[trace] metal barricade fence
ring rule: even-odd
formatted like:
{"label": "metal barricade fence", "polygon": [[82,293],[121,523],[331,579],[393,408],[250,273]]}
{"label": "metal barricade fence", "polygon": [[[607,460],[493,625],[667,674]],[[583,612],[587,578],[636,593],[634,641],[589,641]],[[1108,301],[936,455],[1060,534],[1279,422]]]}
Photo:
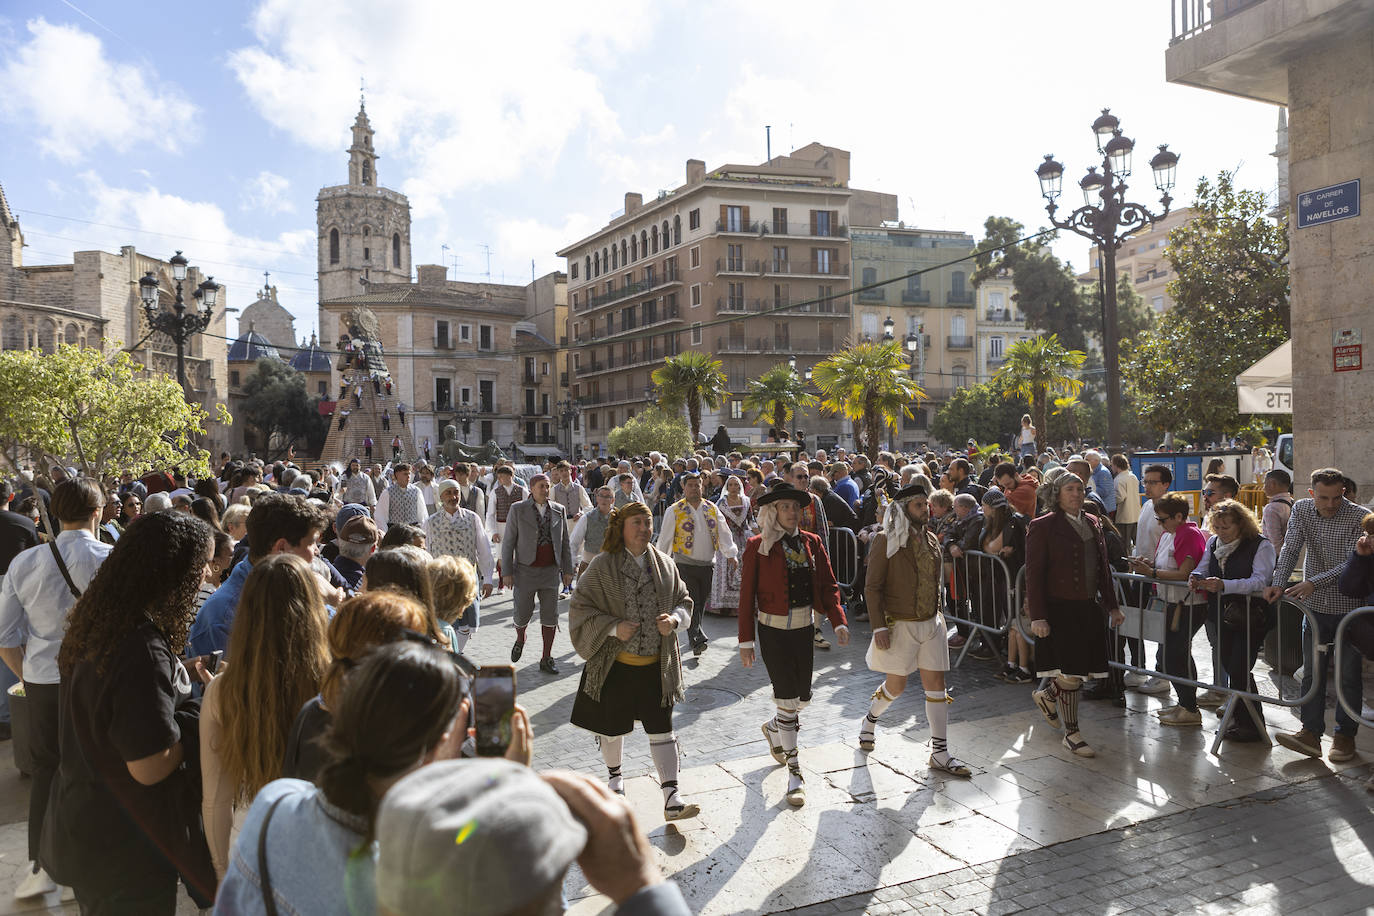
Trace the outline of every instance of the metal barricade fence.
{"label": "metal barricade fence", "polygon": [[[1363,606],[1345,615],[1337,626],[1333,642],[1334,650],[1333,654],[1335,689],[1338,704],[1344,711],[1358,722],[1368,727],[1374,727],[1374,721],[1364,716],[1358,701],[1346,696],[1342,688],[1341,672],[1344,653],[1351,651],[1358,652],[1367,659],[1373,657],[1358,647],[1350,645],[1352,620],[1357,620],[1368,615],[1374,615],[1374,606]],[[1319,647],[1318,652],[1325,648]]]}
{"label": "metal barricade fence", "polygon": [[[995,660],[1001,660],[1000,652],[992,638],[1007,635],[1013,615],[1011,609],[1020,607],[1016,582],[1002,557],[980,551],[966,551],[952,564],[946,564],[942,571],[941,592],[941,608],[947,621],[969,627],[985,635],[984,642],[994,654]],[[950,667],[959,667],[975,643],[969,637]],[[951,613],[950,607],[968,610],[965,614]]]}
{"label": "metal barricade fence", "polygon": [[851,593],[857,581],[861,565],[858,542],[854,533],[847,528],[829,528],[827,548],[833,573],[842,592],[847,596]]}

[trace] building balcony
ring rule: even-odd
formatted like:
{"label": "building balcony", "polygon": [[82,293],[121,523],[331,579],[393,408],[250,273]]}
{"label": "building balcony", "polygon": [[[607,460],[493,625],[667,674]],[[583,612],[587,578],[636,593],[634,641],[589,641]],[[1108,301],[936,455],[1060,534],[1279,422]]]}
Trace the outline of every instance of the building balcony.
{"label": "building balcony", "polygon": [[1214,23],[1258,4],[1264,0],[1171,0],[1171,35],[1170,46],[1198,35],[1210,28]]}
{"label": "building balcony", "polygon": [[987,367],[990,372],[995,372],[1001,369],[1006,362],[1006,358],[1003,354],[1002,356],[989,356],[987,360]]}
{"label": "building balcony", "polygon": [[717,258],[716,265],[716,274],[741,274],[758,275],[761,270],[760,261],[756,259],[734,258]]}
{"label": "building balcony", "polygon": [[901,300],[903,304],[920,305],[928,305],[931,301],[931,294],[929,290],[914,289],[904,289],[901,294]]}
{"label": "building balcony", "polygon": [[761,226],[759,222],[745,222],[738,220],[716,220],[715,229],[716,233],[735,234],[749,234],[756,235],[760,234]]}
{"label": "building balcony", "polygon": [[762,275],[799,276],[826,278],[848,278],[850,274],[850,264],[831,262],[827,263],[797,262],[772,259],[767,259],[763,262]]}
{"label": "building balcony", "polygon": [[862,290],[856,294],[856,298],[862,303],[870,302],[875,303],[881,303],[886,301],[887,295],[886,287],[878,287],[878,288]]}
{"label": "building balcony", "polygon": [[1005,310],[990,310],[985,313],[985,321],[997,324],[1019,324],[1024,323],[1024,316]]}
{"label": "building balcony", "polygon": [[783,223],[772,221],[766,221],[763,227],[763,233],[767,235],[784,236],[804,238],[849,238],[849,227],[844,225],[817,226],[814,231],[809,223]]}
{"label": "building balcony", "polygon": [[717,312],[745,314],[800,314],[841,317],[848,317],[851,313],[851,308],[848,302],[803,300],[795,303],[786,298],[746,298],[718,297],[717,302]]}
{"label": "building balcony", "polygon": [[[675,267],[666,267],[661,270],[655,270],[651,275],[608,292],[597,295],[590,295],[587,299],[585,309],[595,309],[605,305],[642,294],[658,288],[681,283],[681,272]],[[584,310],[580,306],[579,311]]]}
{"label": "building balcony", "polygon": [[946,339],[946,348],[952,350],[969,350],[973,348],[974,338],[970,335],[949,335]]}
{"label": "building balcony", "polygon": [[805,340],[788,337],[771,336],[754,338],[742,337],[726,337],[717,339],[716,353],[733,354],[792,354],[797,353],[830,355],[837,349],[833,342],[823,345],[815,340]]}
{"label": "building balcony", "polygon": [[948,304],[953,305],[972,305],[974,302],[974,293],[969,289],[964,291],[950,291],[947,295],[946,299]]}
{"label": "building balcony", "polygon": [[567,388],[569,383],[569,373],[566,371],[562,371],[559,376],[559,386],[562,388]]}

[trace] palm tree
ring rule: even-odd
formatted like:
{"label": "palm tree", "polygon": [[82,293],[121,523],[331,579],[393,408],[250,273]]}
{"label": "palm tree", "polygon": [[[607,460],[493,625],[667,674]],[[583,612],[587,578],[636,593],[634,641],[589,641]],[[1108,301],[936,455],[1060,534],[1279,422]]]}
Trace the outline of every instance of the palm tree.
{"label": "palm tree", "polygon": [[788,364],[780,363],[769,369],[758,378],[749,381],[743,404],[744,408],[755,413],[755,422],[770,421],[775,429],[782,430],[800,408],[813,406],[818,403],[817,398],[808,392],[806,384]]}
{"label": "palm tree", "polygon": [[1005,362],[991,382],[1000,389],[1005,398],[1021,398],[1030,403],[1033,423],[1037,431],[1037,452],[1041,447],[1047,433],[1047,406],[1052,396],[1059,395],[1077,395],[1083,387],[1083,381],[1076,376],[1085,361],[1084,351],[1066,349],[1056,335],[1016,341],[1005,352]]}
{"label": "palm tree", "polygon": [[894,341],[885,343],[861,343],[850,346],[817,364],[813,371],[813,380],[822,394],[821,407],[830,413],[840,415],[854,422],[856,433],[862,432],[862,443],[855,443],[875,464],[884,427],[896,432],[898,416],[914,417],[910,406],[927,395],[909,374],[909,363],[900,343]]}
{"label": "palm tree", "polygon": [[659,406],[672,412],[686,407],[694,448],[699,441],[702,406],[717,409],[727,397],[727,381],[721,361],[706,353],[691,350],[665,359],[663,365],[653,371],[651,379],[657,390]]}
{"label": "palm tree", "polygon": [[1053,403],[1054,408],[1053,415],[1058,416],[1066,416],[1066,420],[1070,441],[1077,443],[1081,440],[1077,419],[1077,411],[1084,405],[1077,394],[1055,397]]}

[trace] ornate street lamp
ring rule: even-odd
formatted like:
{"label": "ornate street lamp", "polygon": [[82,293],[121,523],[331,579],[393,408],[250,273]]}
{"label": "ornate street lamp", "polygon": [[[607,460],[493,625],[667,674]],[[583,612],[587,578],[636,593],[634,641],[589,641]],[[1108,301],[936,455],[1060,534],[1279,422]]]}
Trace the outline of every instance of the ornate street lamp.
{"label": "ornate street lamp", "polygon": [[893,332],[895,327],[895,322],[890,314],[883,322],[883,327],[884,333],[882,339],[884,343],[892,342],[894,338]]}
{"label": "ornate street lamp", "polygon": [[1102,340],[1107,392],[1108,447],[1111,452],[1121,451],[1120,390],[1116,288],[1116,252],[1127,236],[1168,216],[1172,200],[1169,191],[1174,187],[1178,157],[1163,144],[1149,162],[1160,197],[1161,212],[1151,212],[1146,206],[1126,200],[1127,186],[1124,179],[1130,175],[1134,142],[1122,134],[1120,121],[1105,108],[1092,126],[1098,152],[1102,157],[1101,166],[1092,166],[1078,183],[1084,195],[1084,204],[1065,218],[1056,217],[1064,167],[1049,154],[1035,171],[1051,222],[1057,228],[1071,231],[1093,242],[1100,255],[1099,284],[1102,300]]}
{"label": "ornate street lamp", "polygon": [[153,271],[149,271],[139,281],[140,296],[150,330],[167,335],[176,346],[178,380],[185,394],[188,386],[185,369],[185,347],[192,337],[202,332],[210,325],[221,286],[213,282],[213,276],[201,283],[192,295],[201,308],[188,310],[183,298],[183,285],[188,273],[188,262],[179,249],[169,261],[175,286],[173,307],[171,311],[162,309],[159,300],[160,285]]}
{"label": "ornate street lamp", "polygon": [[567,447],[568,456],[572,456],[572,424],[582,411],[581,405],[570,397],[566,397],[555,404],[561,424],[566,431]]}
{"label": "ornate street lamp", "polygon": [[461,404],[456,408],[455,415],[456,419],[460,422],[463,428],[464,440],[466,443],[470,433],[471,424],[477,413],[476,409],[470,404]]}

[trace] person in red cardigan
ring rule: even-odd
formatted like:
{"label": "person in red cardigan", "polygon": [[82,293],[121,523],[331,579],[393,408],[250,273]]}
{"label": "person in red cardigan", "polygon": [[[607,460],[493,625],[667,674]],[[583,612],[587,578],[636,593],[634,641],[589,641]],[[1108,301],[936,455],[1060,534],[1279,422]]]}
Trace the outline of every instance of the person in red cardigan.
{"label": "person in red cardigan", "polygon": [[754,665],[756,631],[759,651],[772,684],[777,714],[761,726],[773,758],[789,770],[787,801],[795,807],[805,804],[804,782],[799,766],[797,749],[800,712],[811,699],[815,628],[812,611],[822,613],[831,621],[839,646],[848,645],[849,633],[836,581],[820,537],[799,528],[802,505],[810,502],[810,494],[782,482],[758,499],[760,533],[747,541],[742,564],[738,625],[740,661],[747,668]]}

